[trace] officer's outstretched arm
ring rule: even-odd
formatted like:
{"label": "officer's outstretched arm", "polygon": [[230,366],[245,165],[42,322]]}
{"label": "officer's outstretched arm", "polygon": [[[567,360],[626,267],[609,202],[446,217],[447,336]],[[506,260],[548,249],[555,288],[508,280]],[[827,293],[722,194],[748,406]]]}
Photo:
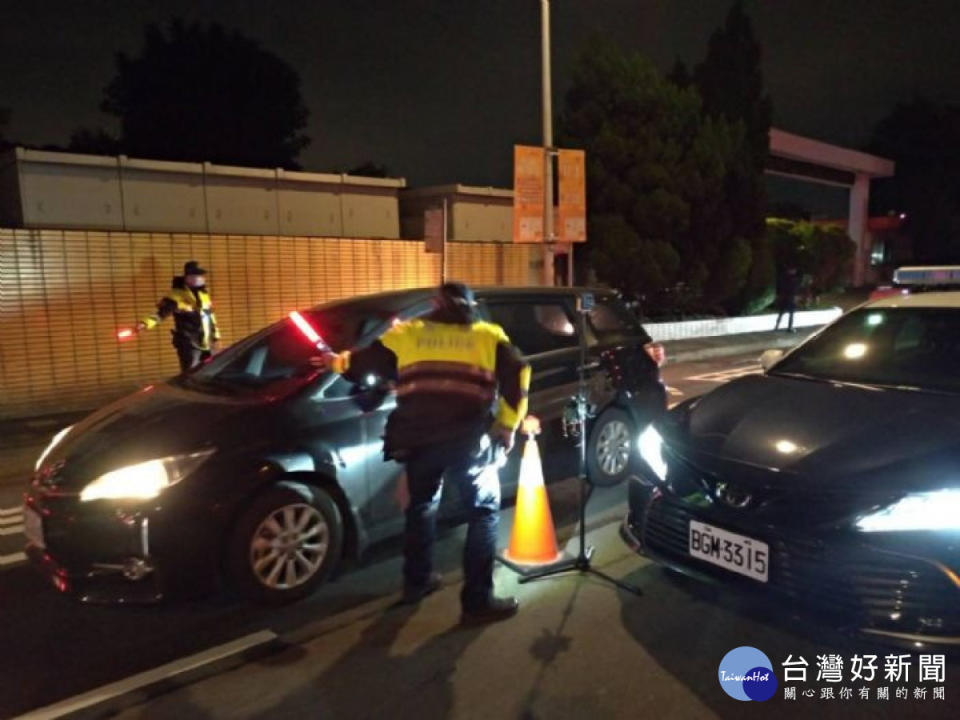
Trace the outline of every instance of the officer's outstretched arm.
{"label": "officer's outstretched arm", "polygon": [[156,312],[143,318],[138,324],[138,329],[143,330],[148,330],[156,327],[167,317],[171,315],[175,311],[177,306],[175,301],[164,296],[158,303]]}
{"label": "officer's outstretched arm", "polygon": [[332,370],[343,375],[352,382],[359,383],[368,375],[374,375],[384,380],[393,381],[397,380],[397,356],[378,339],[368,347],[352,351],[345,351],[333,356],[330,365]]}

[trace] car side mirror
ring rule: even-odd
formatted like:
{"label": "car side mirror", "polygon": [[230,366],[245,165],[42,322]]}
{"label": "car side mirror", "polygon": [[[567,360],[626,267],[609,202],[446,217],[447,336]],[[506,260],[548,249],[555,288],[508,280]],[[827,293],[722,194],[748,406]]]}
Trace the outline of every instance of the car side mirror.
{"label": "car side mirror", "polygon": [[760,358],[760,363],[765,374],[767,372],[783,358],[785,353],[782,349],[771,349],[764,351]]}
{"label": "car side mirror", "polygon": [[383,404],[390,392],[390,385],[383,379],[372,375],[364,377],[359,383],[353,384],[350,393],[354,401],[365,412],[370,412],[377,409]]}

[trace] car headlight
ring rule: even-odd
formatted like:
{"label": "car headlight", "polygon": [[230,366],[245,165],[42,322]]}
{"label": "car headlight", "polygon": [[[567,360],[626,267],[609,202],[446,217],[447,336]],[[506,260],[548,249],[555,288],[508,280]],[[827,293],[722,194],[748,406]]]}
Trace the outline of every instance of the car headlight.
{"label": "car headlight", "polygon": [[861,518],[856,524],[860,530],[867,532],[960,530],[960,489],[944,489],[935,491],[912,494],[905,497],[888,507]]}
{"label": "car headlight", "polygon": [[80,493],[80,499],[84,502],[101,499],[129,499],[142,500],[154,498],[165,489],[177,483],[199,467],[208,458],[214,453],[216,449],[209,449],[201,452],[159,459],[155,459],[120,468],[105,474],[88,484]]}
{"label": "car headlight", "polygon": [[35,465],[35,471],[39,471],[46,459],[53,450],[69,432],[73,426],[68,426],[57,433],[43,451],[38,458]]}
{"label": "car headlight", "polygon": [[665,481],[667,470],[667,466],[662,454],[663,439],[651,423],[640,435],[638,441],[639,452],[641,457],[660,480]]}

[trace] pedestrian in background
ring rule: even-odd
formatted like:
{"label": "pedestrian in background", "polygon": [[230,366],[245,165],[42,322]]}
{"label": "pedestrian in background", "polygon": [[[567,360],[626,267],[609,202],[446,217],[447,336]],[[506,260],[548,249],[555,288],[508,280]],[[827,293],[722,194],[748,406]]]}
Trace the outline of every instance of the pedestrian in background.
{"label": "pedestrian in background", "polygon": [[206,270],[200,267],[198,262],[192,260],[185,263],[183,275],[174,277],[170,289],[158,302],[156,311],[136,324],[138,332],[155,328],[166,318],[173,315],[174,327],[172,331],[172,341],[177,353],[182,373],[202,363],[219,349],[220,334],[209,292],[206,288]]}
{"label": "pedestrian in background", "polygon": [[789,266],[786,271],[778,274],[776,292],[776,306],[778,313],[774,331],[779,330],[781,320],[784,314],[788,314],[788,321],[787,332],[794,333],[794,316],[796,305],[796,299],[798,275],[795,267]]}

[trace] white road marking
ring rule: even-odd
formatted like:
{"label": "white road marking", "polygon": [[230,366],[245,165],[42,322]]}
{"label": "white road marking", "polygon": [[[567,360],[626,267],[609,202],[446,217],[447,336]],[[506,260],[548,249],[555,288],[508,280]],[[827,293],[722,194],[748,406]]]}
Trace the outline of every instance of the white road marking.
{"label": "white road marking", "polygon": [[183,658],[59,702],[21,715],[14,720],[50,720],[64,716],[98,704],[124,694],[191,671],[255,647],[276,640],[277,634],[270,630],[263,630]]}
{"label": "white road marking", "polygon": [[694,376],[689,376],[683,379],[693,381],[704,382],[721,383],[741,377],[754,374],[758,374],[762,372],[762,367],[758,364],[726,370],[712,372]]}
{"label": "white road marking", "polygon": [[25,561],[27,556],[22,552],[5,555],[0,555],[0,566],[6,565],[10,565]]}
{"label": "white road marking", "polygon": [[12,515],[18,515],[22,514],[22,506],[17,506],[10,508],[0,508],[0,517]]}
{"label": "white road marking", "polygon": [[0,536],[14,535],[18,534],[22,534],[24,531],[24,524],[20,524],[9,527],[0,527]]}
{"label": "white road marking", "polygon": [[683,396],[684,395],[683,391],[682,391],[677,388],[667,385],[666,388],[668,394],[673,395]]}
{"label": "white road marking", "polygon": [[0,526],[9,525],[15,524],[23,522],[23,514],[18,514],[6,518],[0,517]]}

